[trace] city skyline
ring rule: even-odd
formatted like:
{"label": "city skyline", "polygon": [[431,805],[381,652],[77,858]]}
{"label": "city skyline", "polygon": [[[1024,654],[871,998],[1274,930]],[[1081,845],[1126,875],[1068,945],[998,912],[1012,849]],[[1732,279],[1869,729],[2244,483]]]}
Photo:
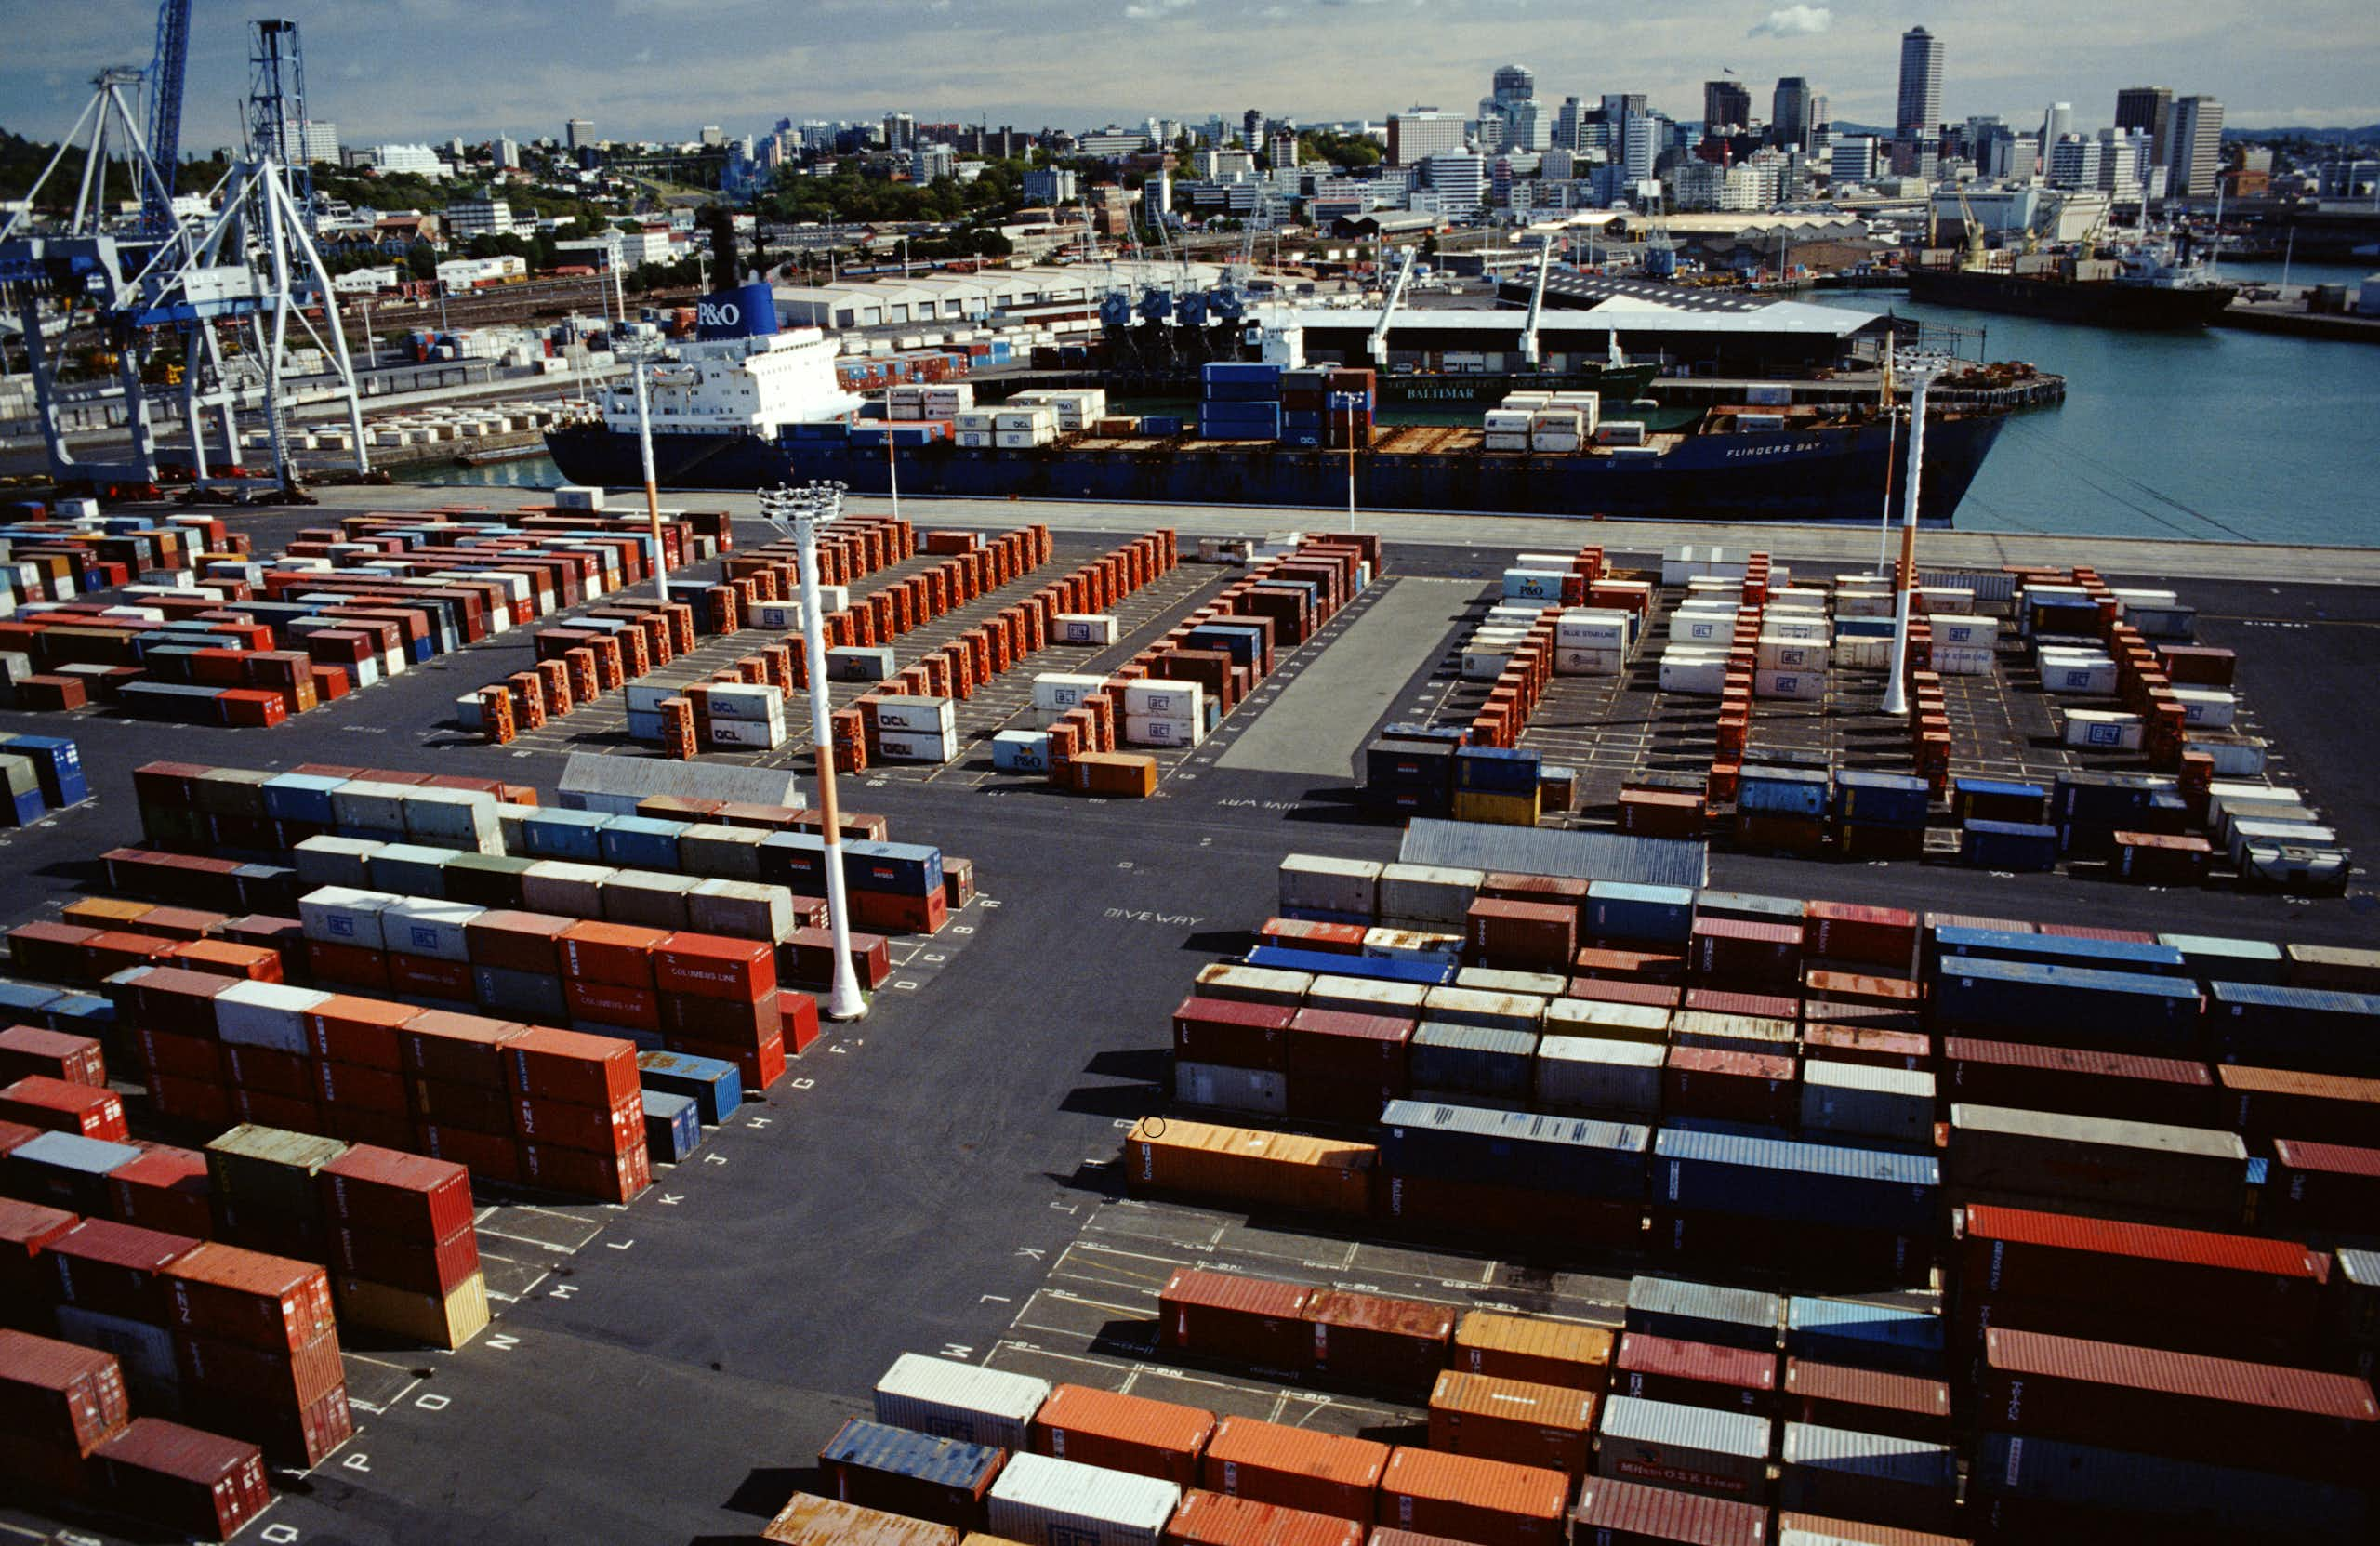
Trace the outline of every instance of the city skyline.
{"label": "city skyline", "polygon": [[[1969,14],[1854,0],[1826,6],[1703,3],[1656,17],[1549,27],[1553,6],[1527,0],[1020,0],[997,9],[959,0],[826,0],[799,12],[751,0],[591,0],[559,44],[551,7],[518,0],[390,0],[371,8],[295,0],[276,7],[303,25],[314,115],[339,124],[342,141],[558,137],[568,117],[590,118],[602,138],[687,139],[705,123],[749,133],[782,116],[870,119],[898,108],[919,118],[1082,128],[1148,114],[1196,119],[1253,108],[1302,121],[1372,120],[1420,100],[1467,113],[1500,64],[1527,65],[1543,101],[1627,90],[1677,119],[1697,116],[1706,83],[1732,70],[1764,110],[1778,76],[1803,76],[1842,122],[1893,124],[1902,33],[1924,25],[1945,46],[1941,118],[1990,114],[2035,121],[2051,101],[2073,101],[2077,129],[2111,124],[2119,88],[2152,82],[2222,99],[2230,127],[2360,126],[2380,119],[2380,37],[2342,0],[2277,0],[2243,37],[2213,7],[2120,0],[2076,18],[2043,0],[2015,0],[1980,26]],[[0,63],[0,126],[38,140],[62,133],[102,64],[145,61],[155,8],[146,0],[104,0],[45,14]],[[234,138],[232,105],[245,87],[245,17],[207,13],[194,31],[183,145],[202,151]],[[1078,78],[1092,58],[1112,64],[1094,84]],[[787,17],[813,19],[813,37],[788,31]],[[1318,74],[1314,48],[1334,62]]]}

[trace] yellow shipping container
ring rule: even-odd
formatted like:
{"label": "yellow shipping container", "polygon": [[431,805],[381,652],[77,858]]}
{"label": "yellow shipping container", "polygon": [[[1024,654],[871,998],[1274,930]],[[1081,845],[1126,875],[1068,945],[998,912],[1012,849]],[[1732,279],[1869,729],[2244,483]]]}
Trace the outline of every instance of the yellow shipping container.
{"label": "yellow shipping container", "polygon": [[1141,1195],[1178,1194],[1225,1199],[1240,1204],[1358,1217],[1370,1215],[1380,1151],[1373,1145],[1159,1117],[1144,1117],[1133,1128],[1125,1146],[1128,1189]]}
{"label": "yellow shipping container", "polygon": [[1471,1310],[1461,1318],[1453,1340],[1453,1367],[1461,1371],[1589,1391],[1606,1389],[1616,1336],[1609,1329],[1541,1317]]}
{"label": "yellow shipping container", "polygon": [[1492,824],[1535,826],[1540,815],[1539,797],[1535,790],[1524,795],[1457,790],[1452,798],[1455,819]]}

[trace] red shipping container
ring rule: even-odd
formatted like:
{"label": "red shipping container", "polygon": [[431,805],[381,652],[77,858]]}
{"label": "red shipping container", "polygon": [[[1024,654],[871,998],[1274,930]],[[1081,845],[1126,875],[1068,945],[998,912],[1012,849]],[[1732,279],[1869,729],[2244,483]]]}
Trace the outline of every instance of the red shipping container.
{"label": "red shipping container", "polygon": [[1728,990],[1706,987],[1687,988],[1682,1006],[1688,1010],[1794,1022],[1800,1017],[1799,997]]}
{"label": "red shipping container", "polygon": [[574,923],[559,936],[563,974],[569,979],[602,984],[650,990],[654,986],[653,953],[669,938],[668,932],[634,925],[583,920]]}
{"label": "red shipping container", "polygon": [[366,1281],[443,1300],[480,1270],[481,1260],[476,1232],[468,1225],[445,1240],[426,1245],[375,1232],[341,1227],[331,1232],[333,1262],[342,1273]]}
{"label": "red shipping container", "polygon": [[1853,1432],[1901,1437],[1920,1442],[1943,1442],[1950,1436],[1950,1392],[1946,1382],[1924,1377],[1787,1358],[1781,1407],[1787,1420]]}
{"label": "red shipping container", "polygon": [[569,978],[563,984],[564,998],[572,1018],[609,1025],[658,1032],[663,1028],[659,997],[652,990]]}
{"label": "red shipping container", "polygon": [[1382,1477],[1375,1518],[1382,1526],[1441,1534],[1484,1546],[1553,1546],[1564,1538],[1564,1516],[1569,1499],[1568,1479],[1559,1472],[1400,1446],[1394,1449]]}
{"label": "red shipping container", "polygon": [[322,1112],[324,1134],[353,1144],[408,1149],[416,1145],[414,1120],[409,1115],[402,1116],[345,1106],[326,1105]]}
{"label": "red shipping container", "polygon": [[299,1099],[231,1086],[230,1092],[231,1115],[240,1121],[300,1132],[314,1132],[321,1124],[320,1104],[310,1098]]}
{"label": "red shipping container", "polygon": [[[1275,918],[1267,920],[1259,930],[1260,938],[1264,945],[1339,955],[1362,956],[1367,929],[1360,925]],[[950,862],[945,858],[945,870]]]}
{"label": "red shipping container", "polygon": [[318,1099],[311,1058],[255,1046],[226,1044],[221,1048],[221,1064],[226,1078],[242,1089],[310,1103]]}
{"label": "red shipping container", "polygon": [[44,1130],[72,1133],[97,1139],[120,1142],[129,1137],[121,1098],[105,1089],[36,1074],[24,1076],[0,1090],[0,1120],[13,1121]]}
{"label": "red shipping container", "polygon": [[1816,966],[1805,969],[1801,988],[1805,1001],[1805,1019],[1808,1018],[1806,1000],[1814,998],[1831,1005],[1867,1007],[1914,1013],[1923,999],[1918,984],[1907,978],[1844,971]]}
{"label": "red shipping container", "polygon": [[388,957],[384,952],[367,947],[323,941],[309,941],[307,945],[308,962],[311,973],[317,983],[331,987],[352,987],[382,991],[389,989],[390,981]]}
{"label": "red shipping container", "polygon": [[1167,1546],[1365,1546],[1366,1529],[1357,1522],[1203,1490],[1190,1490],[1183,1499],[1164,1533]]}
{"label": "red shipping container", "polygon": [[556,977],[562,973],[561,936],[570,929],[575,920],[550,915],[503,909],[489,909],[465,925],[466,946],[473,964]]}
{"label": "red shipping container", "polygon": [[160,1074],[150,1077],[150,1100],[160,1114],[184,1121],[218,1128],[231,1125],[234,1119],[230,1089],[219,1082],[219,1073],[202,1080]]}
{"label": "red shipping container", "polygon": [[1213,1413],[1183,1405],[1072,1384],[1059,1384],[1032,1420],[1028,1436],[1032,1452],[1079,1463],[1158,1479],[1186,1488],[1197,1486],[1200,1457],[1216,1427]]}
{"label": "red shipping container", "polygon": [[721,1046],[698,1039],[665,1035],[663,1040],[665,1050],[689,1055],[713,1057],[737,1064],[746,1091],[764,1091],[785,1074],[787,1064],[786,1043],[777,1037],[765,1037],[758,1046],[740,1049]]}
{"label": "red shipping container", "polygon": [[403,1074],[327,1060],[311,1064],[313,1094],[327,1112],[344,1109],[388,1117],[403,1118],[410,1113],[410,1088]]}
{"label": "red shipping container", "polygon": [[66,1082],[99,1088],[107,1083],[104,1055],[100,1043],[94,1039],[33,1026],[17,1025],[0,1031],[0,1087],[30,1075],[41,1075]]}
{"label": "red shipping container", "polygon": [[203,1244],[199,1239],[91,1218],[49,1242],[45,1249],[47,1267],[46,1298],[54,1304],[68,1305],[155,1324],[164,1318],[167,1296],[165,1275],[169,1268]]}
{"label": "red shipping container", "polygon": [[509,1102],[515,1132],[522,1143],[545,1143],[607,1156],[616,1155],[634,1143],[642,1142],[643,1117],[641,1093],[631,1093],[608,1110],[529,1097],[512,1097]]}
{"label": "red shipping container", "polygon": [[222,1080],[221,1044],[213,1040],[174,1035],[143,1027],[131,1034],[140,1052],[140,1064],[152,1079],[161,1075],[215,1082]]}
{"label": "red shipping container", "polygon": [[1218,1423],[1201,1461],[1200,1481],[1207,1491],[1368,1524],[1374,1515],[1379,1481],[1391,1455],[1389,1447],[1373,1441],[1239,1417],[1225,1417]]}
{"label": "red shipping container", "polygon": [[1688,950],[1690,970],[1702,981],[1752,989],[1792,988],[1799,994],[1803,929],[1796,924],[1766,923],[1734,918],[1707,916],[1694,918]]}
{"label": "red shipping container", "polygon": [[1914,966],[1920,921],[1915,914],[1898,909],[1813,900],[1805,907],[1804,947],[1812,957],[1876,964],[1905,973]]}
{"label": "red shipping container", "polygon": [[1167,1348],[1227,1362],[1279,1369],[1303,1369],[1311,1360],[1312,1337],[1306,1315],[1316,1291],[1301,1286],[1185,1268],[1174,1272],[1159,1294],[1159,1342]]}
{"label": "red shipping container", "polygon": [[755,1001],[776,988],[774,952],[770,943],[685,932],[669,935],[652,954],[653,980],[657,991],[740,1002]]}
{"label": "red shipping container", "polygon": [[[1768,1512],[1764,1506],[1610,1477],[1586,1477],[1577,1504],[1569,1515],[1573,1539],[1582,1546],[1763,1546],[1768,1539]],[[1881,1546],[1924,1546],[1924,1539],[1897,1532],[1875,1538]]]}
{"label": "red shipping container", "polygon": [[1571,970],[1578,978],[1667,984],[1682,982],[1686,965],[1683,954],[1653,952],[1620,947],[1591,946],[1575,951],[1571,963]]}
{"label": "red shipping container", "polygon": [[[50,1325],[48,1307],[52,1269],[42,1254],[47,1246],[77,1226],[79,1218],[67,1210],[0,1196],[0,1324],[42,1330]],[[5,1124],[0,1124],[0,1155],[10,1147]],[[31,1136],[31,1130],[19,1128],[14,1130]]]}
{"label": "red shipping container", "polygon": [[327,1275],[322,1266],[208,1241],[188,1251],[165,1270],[169,1322],[177,1328],[282,1354],[303,1347],[337,1329]]}
{"label": "red shipping container", "polygon": [[2380,1150],[2280,1138],[2274,1142],[2275,1170],[2267,1196],[2274,1219],[2292,1228],[2364,1235],[2371,1233],[2372,1220],[2380,1219]]}
{"label": "red shipping container", "polygon": [[1572,978],[1567,997],[1595,1001],[1623,1003],[1674,1010],[1680,1006],[1682,992],[1678,987],[1647,982],[1629,981],[1583,976]]}
{"label": "red shipping container", "polygon": [[302,1407],[264,1407],[238,1396],[216,1397],[208,1394],[189,1398],[192,1420],[258,1444],[270,1462],[294,1470],[308,1470],[319,1464],[354,1434],[353,1419],[343,1384],[312,1404]]}
{"label": "red shipping container", "polygon": [[415,1126],[415,1143],[426,1156],[463,1165],[474,1178],[517,1183],[522,1179],[519,1145],[512,1134],[486,1134],[419,1121]]}
{"label": "red shipping container", "polygon": [[108,1186],[115,1221],[127,1225],[195,1239],[207,1238],[215,1230],[210,1184],[205,1155],[198,1152],[159,1145],[146,1150],[139,1157],[109,1173]]}
{"label": "red shipping container", "polygon": [[216,1027],[213,998],[233,985],[232,980],[165,965],[142,971],[134,983],[109,985],[109,998],[118,1006],[119,1015],[137,1027],[157,1028],[179,1035],[215,1038]]}
{"label": "red shipping container", "polygon": [[1620,1338],[1609,1382],[1612,1394],[1718,1410],[1774,1415],[1779,1368],[1777,1354],[1630,1332]]}
{"label": "red shipping container", "polygon": [[517,1095],[607,1110],[640,1092],[635,1045],[622,1039],[533,1025],[507,1043],[503,1052],[509,1088]]}
{"label": "red shipping container", "polygon": [[1311,1366],[1340,1380],[1398,1392],[1427,1393],[1438,1371],[1445,1368],[1455,1318],[1451,1307],[1332,1288],[1316,1293],[1303,1313],[1312,1329]]}
{"label": "red shipping container", "polygon": [[1439,1234],[1486,1237],[1503,1236],[1568,1246],[1630,1249],[1641,1244],[1643,1208],[1633,1201],[1617,1202],[1569,1194],[1421,1176],[1388,1176],[1382,1205],[1386,1217],[1416,1229]]}
{"label": "red shipping container", "polygon": [[256,1445],[152,1418],[138,1418],[95,1451],[99,1488],[119,1511],[203,1539],[229,1540],[271,1502],[263,1460]]}
{"label": "red shipping container", "polygon": [[469,1004],[476,1002],[476,984],[469,963],[402,953],[390,953],[386,957],[390,991],[401,995]]}
{"label": "red shipping container", "polygon": [[1670,1048],[1663,1067],[1663,1110],[1666,1115],[1778,1127],[1792,1125],[1798,1114],[1794,1060],[1789,1056],[1680,1046]]}
{"label": "red shipping container", "polygon": [[527,1028],[523,1024],[481,1016],[441,1011],[424,1011],[404,1023],[398,1035],[405,1072],[414,1076],[501,1089],[503,1084],[502,1048]]}
{"label": "red shipping container", "polygon": [[[1803,1041],[1805,1055],[1886,1068],[1929,1071],[1935,1066],[1932,1039],[1917,1030],[1913,1023],[1906,1028],[1866,1024],[1859,1021],[1839,1022],[1813,1019],[1804,1027]],[[1805,1003],[1805,1016],[1823,1006]]]}
{"label": "red shipping container", "polygon": [[316,1176],[325,1217],[337,1226],[370,1232],[416,1245],[434,1245],[471,1227],[474,1214],[469,1170],[454,1162],[360,1143],[323,1167]]}
{"label": "red shipping container", "polygon": [[642,1142],[613,1156],[546,1144],[523,1143],[520,1146],[522,1179],[525,1183],[607,1202],[627,1203],[651,1185],[649,1153]]}
{"label": "red shipping container", "polygon": [[2368,1473],[2373,1438],[2380,1431],[2380,1407],[2368,1382],[2357,1377],[1997,1328],[1988,1332],[1977,1394],[1980,1420],[2004,1433],[2104,1445],[2110,1434],[2122,1434],[2126,1447],[2175,1460],[2275,1472],[2356,1487]]}
{"label": "red shipping container", "polygon": [[1483,898],[1520,901],[1565,905],[1575,913],[1582,906],[1587,895],[1588,882],[1571,878],[1530,875],[1508,872],[1491,872],[1486,876],[1477,894]]}
{"label": "red shipping container", "polygon": [[[114,1354],[14,1329],[0,1329],[0,1431],[8,1434],[12,1445],[56,1446],[82,1457],[126,1425],[130,1416],[121,1370]],[[0,1458],[0,1473],[6,1473],[7,1461]]]}
{"label": "red shipping container", "polygon": [[338,1341],[335,1332],[325,1333],[302,1347],[271,1352],[188,1330],[175,1334],[175,1351],[185,1386],[204,1390],[209,1397],[235,1396],[258,1405],[274,1407],[305,1407],[345,1384]]}
{"label": "red shipping container", "polygon": [[2217,1118],[2218,1098],[2213,1075],[2203,1063],[2099,1050],[1953,1036],[1944,1038],[1943,1099],[1952,1102],[2190,1127],[2213,1126]]}
{"label": "red shipping container", "polygon": [[418,1078],[408,1081],[410,1111],[416,1119],[493,1134],[517,1133],[510,1095],[499,1085],[468,1084],[441,1079]]}
{"label": "red shipping container", "polygon": [[1172,1016],[1175,1056],[1190,1062],[1278,1072],[1284,1068],[1284,1037],[1296,1012],[1286,1007],[1238,1000],[1209,998],[1192,995],[1177,1005]]}
{"label": "red shipping container", "polygon": [[1589,1467],[1599,1394],[1588,1391],[1448,1369],[1438,1374],[1428,1403],[1431,1448],[1559,1471],[1575,1477]]}
{"label": "red shipping container", "polygon": [[[1302,1008],[1289,1017],[1280,1066],[1290,1078],[1293,1092],[1300,1080],[1317,1079],[1376,1087],[1386,1099],[1400,1098],[1409,1088],[1408,1060],[1415,1022],[1407,1018]],[[1253,1011],[1268,1007],[1250,1004],[1236,1006]]]}
{"label": "red shipping container", "polygon": [[1528,968],[1542,968],[1560,971],[1572,961],[1577,950],[1578,912],[1574,905],[1482,898],[1473,902],[1466,915],[1465,941],[1467,951],[1474,957]]}
{"label": "red shipping container", "polygon": [[806,995],[775,990],[755,1001],[745,1002],[673,993],[655,995],[662,1032],[737,1046],[751,1046],[772,1036],[785,1037],[784,1016],[790,1007],[798,1018],[805,1006],[814,1021],[815,1005]]}

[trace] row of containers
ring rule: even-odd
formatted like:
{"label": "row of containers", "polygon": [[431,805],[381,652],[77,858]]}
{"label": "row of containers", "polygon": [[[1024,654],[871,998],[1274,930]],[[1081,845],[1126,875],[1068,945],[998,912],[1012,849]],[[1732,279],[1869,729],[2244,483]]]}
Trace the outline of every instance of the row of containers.
{"label": "row of containers", "polygon": [[[0,663],[17,676],[19,700],[33,707],[74,707],[98,700],[161,719],[213,724],[270,725],[532,619],[601,597],[648,577],[653,539],[645,519],[558,507],[529,507],[499,518],[479,510],[349,517],[338,529],[309,529],[271,563],[222,556],[169,574],[170,584],[122,588],[111,601],[57,603],[0,624]],[[672,565],[714,554],[727,544],[724,516],[678,517],[664,525],[663,545]]]}
{"label": "row of containers", "polygon": [[[1164,636],[1105,676],[1038,681],[1032,730],[1002,732],[993,740],[996,767],[1045,776],[1053,784],[1086,793],[1139,797],[1154,793],[1157,775],[1154,756],[1117,750],[1118,743],[1168,747],[1192,747],[1239,707],[1276,666],[1341,614],[1380,574],[1381,552],[1376,535],[1305,538],[1288,550],[1262,559],[1173,626]],[[1178,562],[1173,533],[1168,530],[1153,535],[1168,568]]]}
{"label": "row of containers", "polygon": [[230,533],[219,519],[193,514],[166,516],[103,515],[96,498],[69,497],[49,501],[12,501],[0,505],[0,617],[31,604],[65,601],[98,592],[141,585],[170,585],[175,572],[189,568],[197,558],[236,556],[248,550],[247,537]]}
{"label": "row of containers", "polygon": [[0,826],[27,826],[47,815],[77,806],[91,798],[77,747],[72,740],[60,737],[0,734],[0,786],[5,786],[5,800],[0,802]]}
{"label": "row of containers", "polygon": [[1294,447],[1354,450],[1371,445],[1377,398],[1377,375],[1372,369],[1342,366],[1287,367],[1276,363],[1213,362],[1203,365],[1197,432],[1201,440],[1270,442]]}

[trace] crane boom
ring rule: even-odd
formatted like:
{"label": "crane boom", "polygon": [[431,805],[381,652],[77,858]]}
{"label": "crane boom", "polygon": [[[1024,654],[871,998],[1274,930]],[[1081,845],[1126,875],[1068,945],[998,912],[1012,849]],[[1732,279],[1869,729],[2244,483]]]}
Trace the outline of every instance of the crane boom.
{"label": "crane boom", "polygon": [[1540,255],[1525,324],[1519,339],[1518,351],[1527,366],[1533,369],[1539,365],[1539,325],[1554,248],[1553,238],[1547,237],[1540,242]]}
{"label": "crane boom", "polygon": [[1387,340],[1394,315],[1399,305],[1417,260],[1417,247],[1403,248],[1402,261],[1384,302],[1381,315],[1368,341],[1368,351],[1376,365],[1384,367],[1388,360]]}
{"label": "crane boom", "polygon": [[150,72],[148,145],[163,187],[145,186],[142,194],[142,229],[145,235],[161,239],[176,229],[172,206],[178,159],[178,144],[190,26],[191,0],[163,0],[159,7],[154,53]]}

